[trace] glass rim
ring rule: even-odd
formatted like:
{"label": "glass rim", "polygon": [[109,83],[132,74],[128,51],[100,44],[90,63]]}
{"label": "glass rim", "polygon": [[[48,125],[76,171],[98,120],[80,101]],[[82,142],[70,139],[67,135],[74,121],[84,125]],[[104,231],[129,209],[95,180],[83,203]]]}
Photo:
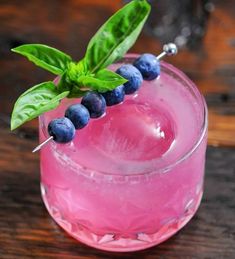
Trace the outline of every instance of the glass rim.
{"label": "glass rim", "polygon": [[[76,170],[82,170],[86,172],[92,172],[92,174],[100,174],[105,176],[122,177],[127,177],[148,175],[154,173],[164,173],[169,171],[173,168],[185,161],[187,159],[195,152],[202,142],[207,132],[208,124],[208,111],[205,99],[203,95],[200,92],[198,88],[184,73],[174,66],[162,60],[160,63],[162,69],[169,70],[173,74],[174,74],[183,81],[187,83],[187,85],[195,91],[198,95],[199,101],[201,101],[201,105],[203,106],[203,119],[201,127],[199,132],[196,138],[195,142],[193,142],[189,149],[184,152],[180,157],[176,159],[172,162],[166,165],[158,167],[157,168],[142,172],[136,172],[125,174],[127,173],[111,173],[107,171],[98,170],[87,167],[76,163],[77,167]],[[39,126],[43,125],[42,126],[42,131],[45,138],[49,137],[47,131],[45,131],[44,114],[39,117]],[[126,60],[136,58],[137,54],[127,54],[126,56],[116,62],[116,63],[120,63]],[[58,153],[56,149],[53,150]],[[57,79],[56,77],[54,81]]]}

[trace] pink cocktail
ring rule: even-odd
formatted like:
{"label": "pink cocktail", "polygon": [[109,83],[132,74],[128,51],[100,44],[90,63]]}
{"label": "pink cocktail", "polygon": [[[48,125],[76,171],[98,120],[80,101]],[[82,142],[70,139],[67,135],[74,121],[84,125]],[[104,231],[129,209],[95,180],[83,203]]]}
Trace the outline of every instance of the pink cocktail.
{"label": "pink cocktail", "polygon": [[[107,108],[106,115],[99,119],[92,119],[87,127],[76,132],[76,137],[71,143],[67,144],[50,143],[41,150],[41,186],[43,199],[49,212],[56,222],[71,235],[83,243],[100,249],[112,251],[133,251],[147,248],[162,242],[174,234],[186,224],[196,212],[202,198],[207,128],[207,109],[203,98],[194,84],[181,72],[165,62],[161,62],[161,75],[156,80],[144,82],[137,94],[133,95],[126,95],[125,101],[121,104]],[[40,117],[40,137],[42,142],[48,137],[47,126],[51,119],[63,116],[66,108],[73,103],[81,102],[77,99],[67,99],[55,110],[51,111]],[[133,55],[122,61],[129,63],[133,62]],[[110,66],[115,70],[121,63]]]}

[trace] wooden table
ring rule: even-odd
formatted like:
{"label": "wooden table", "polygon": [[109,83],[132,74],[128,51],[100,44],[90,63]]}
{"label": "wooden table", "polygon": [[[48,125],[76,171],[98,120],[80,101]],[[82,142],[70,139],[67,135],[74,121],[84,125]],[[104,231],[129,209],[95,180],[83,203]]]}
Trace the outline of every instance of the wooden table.
{"label": "wooden table", "polygon": [[[13,133],[9,131],[9,121],[13,104],[19,94],[32,85],[53,78],[50,74],[36,67],[22,58],[9,52],[9,49],[23,43],[39,42],[54,46],[69,53],[76,59],[82,58],[89,39],[103,21],[120,6],[120,1],[107,1],[76,0],[52,1],[37,0],[33,1],[1,0],[0,5],[0,133],[0,258],[107,258],[226,258],[235,258],[235,148],[235,20],[234,11],[235,1],[215,1],[215,9],[209,20],[207,31],[203,43],[198,49],[193,51],[183,50],[177,57],[171,58],[170,62],[180,68],[194,80],[206,97],[209,107],[209,144],[207,155],[205,186],[205,192],[201,206],[198,212],[191,222],[175,236],[166,242],[156,247],[141,252],[122,254],[104,252],[89,248],[71,238],[55,224],[48,214],[42,202],[39,189],[39,162],[38,155],[31,153],[32,148],[38,143],[37,134],[37,120],[33,121]],[[132,50],[134,52],[148,52],[159,53],[161,48],[157,39],[143,33]]]}

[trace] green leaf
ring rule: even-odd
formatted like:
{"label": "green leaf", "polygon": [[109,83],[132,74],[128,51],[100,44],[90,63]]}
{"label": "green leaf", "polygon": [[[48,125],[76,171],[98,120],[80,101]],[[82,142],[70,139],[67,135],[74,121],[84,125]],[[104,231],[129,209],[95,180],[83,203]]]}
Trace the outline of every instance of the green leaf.
{"label": "green leaf", "polygon": [[[106,69],[103,69],[99,71],[94,75],[82,75],[78,77],[78,82],[77,80],[78,85],[84,86],[96,91],[101,92],[105,92],[109,90],[112,90],[118,86],[123,84],[128,81],[127,80],[119,75],[118,74]],[[82,87],[79,88],[82,89]]]}
{"label": "green leaf", "polygon": [[64,91],[66,92],[59,93],[54,83],[49,81],[50,82],[46,82],[36,85],[29,89],[20,96],[16,102],[12,113],[11,122],[11,130],[13,130],[20,126],[26,122],[35,118],[41,114],[47,111],[51,110],[55,108],[59,105],[59,101],[68,95],[70,91]]}
{"label": "green leaf", "polygon": [[111,64],[118,59],[124,56],[124,55],[135,42],[149,14],[150,10],[150,5],[144,0],[135,0],[126,5],[111,17],[98,31],[93,37],[89,43],[83,62],[85,62],[88,70],[92,73],[94,73],[101,69],[106,67]]}
{"label": "green leaf", "polygon": [[26,44],[15,48],[11,50],[26,57],[31,61],[38,66],[47,70],[57,75],[62,75],[65,70],[70,62],[72,61],[71,57],[64,53],[54,48],[45,45],[39,44]]}
{"label": "green leaf", "polygon": [[[60,92],[69,90],[70,92],[76,85],[78,86],[77,81],[78,83],[78,77],[86,74],[86,72],[82,62],[77,63],[77,64],[73,62],[70,62],[65,72],[61,75],[60,80],[58,84],[58,88],[60,91]],[[80,92],[78,96],[79,98],[80,96]],[[71,95],[72,94],[68,95],[71,96]],[[74,96],[74,93],[73,94]]]}
{"label": "green leaf", "polygon": [[71,62],[68,67],[65,73],[65,74],[67,78],[70,82],[76,82],[78,77],[81,75],[83,75],[87,73],[84,70],[83,64],[81,63],[75,64],[77,63]]}

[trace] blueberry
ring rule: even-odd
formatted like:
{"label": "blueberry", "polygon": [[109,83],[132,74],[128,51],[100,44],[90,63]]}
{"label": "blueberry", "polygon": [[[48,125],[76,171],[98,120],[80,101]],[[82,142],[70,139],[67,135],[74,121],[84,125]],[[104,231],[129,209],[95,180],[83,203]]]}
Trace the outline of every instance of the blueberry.
{"label": "blueberry", "polygon": [[48,126],[48,132],[50,136],[53,136],[53,139],[57,142],[62,143],[66,143],[70,141],[74,138],[75,134],[75,128],[72,122],[68,118],[64,117],[62,118],[55,119],[50,122]]}
{"label": "blueberry", "polygon": [[160,74],[160,64],[159,62],[154,55],[146,53],[146,54],[141,55],[140,57],[136,59],[133,65],[140,71],[142,75],[145,80],[152,80],[159,76]]}
{"label": "blueberry", "polygon": [[87,93],[83,96],[81,103],[83,105],[88,109],[91,118],[97,118],[101,116],[105,113],[106,107],[106,103],[104,98],[101,94],[92,91]]}
{"label": "blueberry", "polygon": [[80,104],[74,104],[72,105],[66,109],[65,113],[65,117],[69,118],[71,120],[75,127],[75,129],[81,129],[85,127],[88,123],[90,118],[90,116],[89,112],[86,107]]}
{"label": "blueberry", "polygon": [[131,94],[138,90],[141,85],[143,81],[143,78],[140,72],[137,68],[130,64],[125,64],[127,65],[122,65],[121,67],[117,69],[116,73],[117,73],[129,81],[125,83],[124,84],[124,88],[125,94]]}
{"label": "blueberry", "polygon": [[124,90],[124,86],[122,85],[119,86],[114,89],[115,90],[104,92],[106,93],[102,93],[102,94],[105,99],[107,106],[110,106],[115,105],[121,103],[124,99],[125,94]]}

